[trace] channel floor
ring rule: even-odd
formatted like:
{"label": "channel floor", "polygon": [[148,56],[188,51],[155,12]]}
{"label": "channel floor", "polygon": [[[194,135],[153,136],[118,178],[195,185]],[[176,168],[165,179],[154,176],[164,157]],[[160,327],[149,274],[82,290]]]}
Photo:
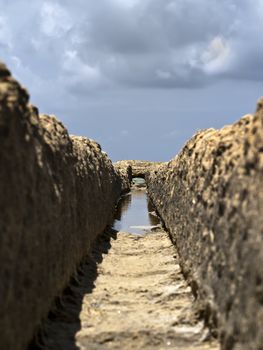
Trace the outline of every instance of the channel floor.
{"label": "channel floor", "polygon": [[114,240],[111,240],[111,248],[104,257],[98,268],[98,276],[95,282],[95,287],[92,292],[84,296],[80,318],[80,329],[76,335],[76,346],[82,350],[97,350],[120,349],[124,350],[137,349],[153,350],[158,349],[214,350],[220,348],[216,340],[207,340],[207,330],[203,328],[203,323],[197,320],[193,306],[193,298],[190,289],[187,285],[180,270],[177,253],[166,232],[160,231],[139,236],[118,232]]}

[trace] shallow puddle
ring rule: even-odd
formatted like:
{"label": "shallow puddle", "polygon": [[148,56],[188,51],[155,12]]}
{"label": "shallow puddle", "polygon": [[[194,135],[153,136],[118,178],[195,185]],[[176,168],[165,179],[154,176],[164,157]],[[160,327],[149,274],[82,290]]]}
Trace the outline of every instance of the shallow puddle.
{"label": "shallow puddle", "polygon": [[113,225],[113,229],[120,231],[136,234],[145,234],[145,232],[155,228],[160,222],[154,211],[154,209],[147,195],[145,190],[139,190],[133,189],[130,193],[122,197],[118,205],[114,223]]}

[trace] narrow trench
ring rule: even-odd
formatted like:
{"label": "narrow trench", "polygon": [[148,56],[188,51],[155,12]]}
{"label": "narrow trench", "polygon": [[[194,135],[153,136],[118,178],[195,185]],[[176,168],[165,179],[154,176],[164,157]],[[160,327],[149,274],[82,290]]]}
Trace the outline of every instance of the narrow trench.
{"label": "narrow trench", "polygon": [[144,234],[148,231],[152,231],[156,230],[161,227],[159,218],[158,218],[150,201],[146,194],[145,189],[133,189],[131,192],[122,197],[117,208],[115,216],[115,220],[112,228],[119,232],[125,232],[133,234]]}
{"label": "narrow trench", "polygon": [[190,289],[185,282],[180,269],[176,251],[167,234],[163,229],[148,198],[143,184],[139,182],[135,188],[120,200],[113,225],[104,232],[96,241],[92,252],[80,268],[61,298],[56,300],[56,305],[50,313],[48,318],[42,325],[41,330],[27,350],[43,349],[48,350],[97,350],[118,349],[122,350],[137,349],[153,350],[158,349],[193,349],[208,350],[220,349],[217,341],[210,337],[202,322],[198,320],[194,309],[193,298]]}

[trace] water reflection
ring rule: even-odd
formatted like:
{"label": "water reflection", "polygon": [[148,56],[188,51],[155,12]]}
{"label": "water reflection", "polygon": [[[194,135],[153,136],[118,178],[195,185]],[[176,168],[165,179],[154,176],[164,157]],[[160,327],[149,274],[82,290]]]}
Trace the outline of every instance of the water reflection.
{"label": "water reflection", "polygon": [[145,191],[133,189],[132,192],[124,196],[120,201],[116,212],[115,219],[113,226],[115,230],[138,234],[144,234],[146,230],[150,230],[152,227],[160,224],[159,218],[155,215],[153,206],[147,196]]}

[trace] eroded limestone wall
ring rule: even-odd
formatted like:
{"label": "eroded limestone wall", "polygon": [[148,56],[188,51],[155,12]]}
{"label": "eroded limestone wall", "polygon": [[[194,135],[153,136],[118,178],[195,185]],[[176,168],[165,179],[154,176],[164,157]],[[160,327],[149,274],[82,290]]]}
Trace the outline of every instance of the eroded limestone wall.
{"label": "eroded limestone wall", "polygon": [[46,315],[55,296],[62,291],[76,267],[88,252],[92,242],[97,235],[102,232],[111,219],[116,202],[125,186],[123,179],[96,142],[80,137],[70,137],[64,126],[53,116],[39,115],[38,110],[28,104],[29,98],[28,93],[12,77],[4,65],[0,63],[0,267],[0,349],[24,350],[42,319]]}
{"label": "eroded limestone wall", "polygon": [[219,130],[210,129],[199,132],[188,142],[178,156],[165,165],[147,175],[148,192],[158,211],[164,221],[179,252],[182,269],[190,284],[197,299],[197,305],[209,325],[219,330],[222,349],[257,350],[262,349],[263,339],[262,327],[263,321],[263,100],[259,103],[256,115],[247,115],[234,124]]}
{"label": "eroded limestone wall", "polygon": [[127,171],[131,172],[130,173],[130,177],[145,177],[145,174],[153,169],[154,169],[164,163],[160,162],[141,161],[139,160],[122,160],[124,161],[119,161],[115,163],[114,164],[116,168],[121,169],[125,172],[127,169],[131,169]]}
{"label": "eroded limestone wall", "polygon": [[132,179],[132,167],[128,164],[125,162],[124,164],[121,160],[120,162],[113,163],[115,170],[118,173],[122,180],[123,189],[122,192],[127,192],[127,188],[129,190],[131,185]]}

